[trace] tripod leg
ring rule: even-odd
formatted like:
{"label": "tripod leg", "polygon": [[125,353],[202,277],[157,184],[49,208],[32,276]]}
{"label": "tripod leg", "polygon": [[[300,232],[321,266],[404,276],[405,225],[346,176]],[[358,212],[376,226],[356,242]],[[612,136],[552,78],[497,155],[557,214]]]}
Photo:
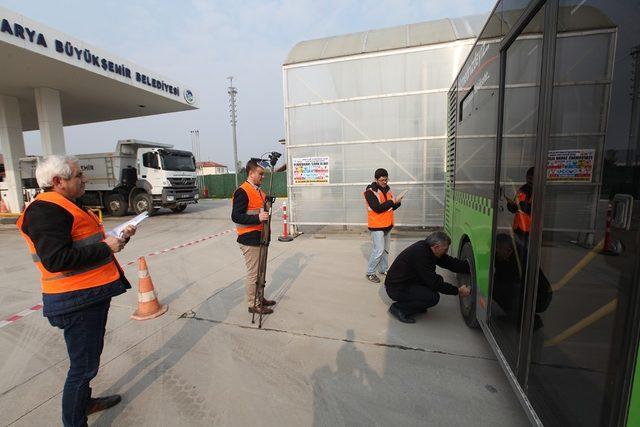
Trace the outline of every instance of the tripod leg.
{"label": "tripod leg", "polygon": [[[258,327],[259,328],[263,327],[262,326],[263,315],[262,310],[261,310],[259,314]],[[259,287],[261,288],[259,293],[260,297],[260,301],[262,302],[264,298],[263,296],[264,294],[264,286]]]}

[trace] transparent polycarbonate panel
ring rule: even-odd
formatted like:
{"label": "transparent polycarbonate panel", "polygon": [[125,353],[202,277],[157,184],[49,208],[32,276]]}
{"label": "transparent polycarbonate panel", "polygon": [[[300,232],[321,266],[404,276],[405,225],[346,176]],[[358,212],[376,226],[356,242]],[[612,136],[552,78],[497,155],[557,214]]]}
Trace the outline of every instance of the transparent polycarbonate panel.
{"label": "transparent polycarbonate panel", "polygon": [[348,98],[438,89],[447,90],[457,72],[456,67],[467,54],[472,43],[464,45],[431,49],[423,51],[396,53],[364,58],[357,58],[301,67],[286,69],[288,95],[288,105],[315,102],[322,102]]}
{"label": "transparent polycarbonate panel", "polygon": [[288,109],[289,125],[289,144],[294,146],[299,144],[404,138],[411,138],[429,136],[445,136],[446,128],[447,93],[439,93],[371,99],[292,108]]}
{"label": "transparent polycarbonate panel", "polygon": [[[292,204],[291,215],[292,224],[353,224],[366,225],[367,217],[363,193],[366,186],[350,185],[352,186],[322,186],[304,187],[296,186],[289,189]],[[417,184],[392,186],[392,190],[397,193],[405,189],[410,190],[403,200],[402,205],[395,213],[395,226],[442,226],[444,198],[444,185],[429,186]]]}
{"label": "transparent polycarbonate panel", "polygon": [[366,213],[363,194],[368,184],[374,180],[375,169],[382,167],[388,170],[390,180],[389,185],[394,193],[398,194],[405,189],[409,190],[403,201],[402,208],[396,212],[396,225],[442,226],[444,186],[444,139],[434,140],[404,141],[370,144],[359,144],[355,143],[316,147],[290,147],[290,155],[292,159],[305,157],[324,156],[329,157],[330,173],[330,185],[296,185],[290,188],[292,211],[292,223],[299,223],[366,224]]}
{"label": "transparent polycarbonate panel", "polygon": [[374,181],[374,173],[377,168],[384,168],[389,172],[390,186],[395,182],[416,182],[440,185],[444,180],[444,161],[445,143],[444,139],[432,140],[402,141],[369,144],[348,144],[314,147],[290,147],[290,154],[292,158],[323,156],[329,157],[330,167],[330,183],[368,183]]}

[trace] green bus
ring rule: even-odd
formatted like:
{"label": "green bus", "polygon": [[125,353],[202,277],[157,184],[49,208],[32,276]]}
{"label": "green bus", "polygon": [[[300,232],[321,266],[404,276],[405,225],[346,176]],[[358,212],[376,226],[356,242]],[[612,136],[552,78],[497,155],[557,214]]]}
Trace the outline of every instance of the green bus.
{"label": "green bus", "polygon": [[640,7],[637,1],[597,0],[502,0],[497,3],[449,91],[445,199],[445,229],[452,238],[451,253],[469,261],[472,274],[458,276],[459,283],[472,285],[472,295],[459,300],[461,313],[468,326],[481,328],[533,424],[571,426],[640,426],[640,253]]}

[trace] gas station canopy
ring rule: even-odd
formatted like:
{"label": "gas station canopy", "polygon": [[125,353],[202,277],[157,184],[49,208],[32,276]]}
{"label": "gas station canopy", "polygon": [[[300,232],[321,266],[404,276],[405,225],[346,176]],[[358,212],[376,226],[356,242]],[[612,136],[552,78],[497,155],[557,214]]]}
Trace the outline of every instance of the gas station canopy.
{"label": "gas station canopy", "polygon": [[45,87],[60,91],[62,118],[64,126],[143,116],[194,109],[198,107],[198,100],[193,90],[173,80],[162,76],[72,37],[0,7],[0,94],[19,99],[23,131],[39,129],[34,88]]}
{"label": "gas station canopy", "polygon": [[40,130],[43,155],[66,153],[63,126],[69,126],[197,109],[200,105],[197,93],[191,88],[96,47],[4,8],[0,8],[0,150],[4,156],[5,177],[0,189],[4,205],[13,212],[19,212],[24,205],[18,160],[25,155],[23,131]]}

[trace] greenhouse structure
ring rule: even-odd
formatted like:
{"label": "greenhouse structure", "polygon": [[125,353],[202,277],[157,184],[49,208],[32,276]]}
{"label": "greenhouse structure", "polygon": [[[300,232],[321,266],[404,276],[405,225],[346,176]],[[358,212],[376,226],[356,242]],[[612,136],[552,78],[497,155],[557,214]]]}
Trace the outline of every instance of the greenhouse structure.
{"label": "greenhouse structure", "polygon": [[283,66],[283,76],[289,215],[290,224],[295,227],[317,225],[366,226],[366,212],[363,195],[366,185],[372,182],[375,168],[387,168],[391,189],[396,195],[403,190],[409,190],[395,216],[396,226],[421,227],[442,226],[444,203],[444,179],[447,119],[447,92],[482,28],[487,16],[480,15],[453,19],[446,19],[300,42],[289,53]]}

